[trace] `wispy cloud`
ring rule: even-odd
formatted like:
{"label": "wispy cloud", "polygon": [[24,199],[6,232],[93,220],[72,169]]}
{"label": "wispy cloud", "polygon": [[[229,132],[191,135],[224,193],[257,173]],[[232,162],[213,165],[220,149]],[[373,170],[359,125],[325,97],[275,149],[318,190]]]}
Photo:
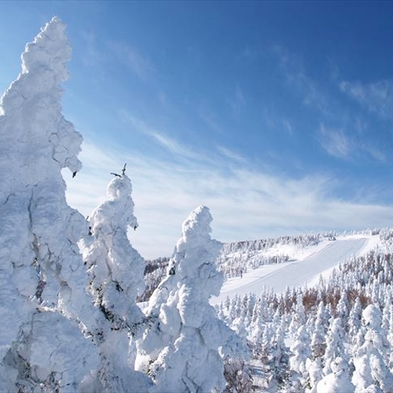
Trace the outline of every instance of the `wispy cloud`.
{"label": "wispy cloud", "polygon": [[[386,156],[381,150],[370,141],[365,141],[361,138],[357,138],[351,137],[346,133],[344,129],[335,127],[328,127],[321,123],[319,131],[319,141],[323,149],[332,156],[348,161],[359,159],[363,160],[366,158],[374,160],[372,161],[386,162]],[[352,127],[357,128],[356,124]]]}
{"label": "wispy cloud", "polygon": [[352,145],[349,138],[342,130],[335,128],[329,128],[322,124],[321,123],[319,132],[320,134],[320,142],[322,147],[331,155],[339,158],[346,159],[346,160],[350,158],[351,150]]}
{"label": "wispy cloud", "polygon": [[381,162],[387,162],[387,158],[386,156],[381,150],[374,146],[372,146],[369,144],[363,144],[362,149],[366,152],[375,160]]}
{"label": "wispy cloud", "polygon": [[221,127],[219,124],[216,114],[210,109],[205,105],[201,105],[198,111],[199,116],[203,121],[210,129],[219,133],[223,132],[222,131]]}
{"label": "wispy cloud", "polygon": [[327,111],[327,104],[325,96],[321,91],[316,81],[311,78],[307,75],[303,60],[301,57],[290,52],[284,47],[276,45],[273,49],[274,53],[278,56],[279,65],[286,78],[287,83],[295,89],[298,93],[302,95],[304,104],[316,107],[322,111]]}
{"label": "wispy cloud", "polygon": [[116,57],[118,61],[126,66],[136,74],[140,79],[147,80],[154,74],[154,67],[151,61],[145,56],[141,54],[138,50],[127,43],[119,41],[109,41],[109,47]]}
{"label": "wispy cloud", "polygon": [[265,123],[269,130],[273,130],[280,133],[284,133],[288,135],[293,135],[294,128],[292,124],[291,120],[273,110],[269,108],[263,108],[262,115]]}
{"label": "wispy cloud", "polygon": [[85,50],[82,55],[82,59],[83,63],[87,66],[91,66],[96,64],[102,57],[101,52],[97,48],[97,35],[90,31],[81,31],[80,34],[81,39],[84,45]]}
{"label": "wispy cloud", "polygon": [[233,161],[240,163],[245,163],[246,159],[239,154],[232,150],[222,146],[218,146],[217,148],[220,154],[227,158],[228,158]]}
{"label": "wispy cloud", "polygon": [[229,101],[230,107],[231,105],[232,112],[235,117],[239,117],[242,111],[246,105],[246,100],[244,95],[240,87],[241,86],[236,85],[235,92],[233,96]]}
{"label": "wispy cloud", "polygon": [[[365,125],[371,121],[374,134],[376,129],[380,129],[380,124],[376,125],[373,119],[363,113],[359,118],[359,113],[353,105],[347,102],[343,103],[342,96],[337,89],[337,84],[341,91],[349,96],[370,112],[377,114],[379,118],[393,120],[393,81],[388,80],[367,84],[360,82],[349,82],[345,81],[338,83],[340,76],[340,71],[331,58],[327,59],[331,74],[329,79],[325,82],[310,77],[306,70],[302,57],[292,53],[279,45],[273,49],[278,57],[280,67],[286,78],[288,85],[303,97],[303,103],[319,110],[317,119],[321,124],[318,134],[318,139],[322,148],[331,156],[348,161],[362,160],[366,158],[374,161],[385,162],[386,156],[378,145],[378,141],[370,137],[370,132]],[[287,131],[292,134],[291,122]],[[329,127],[324,124],[335,124]]]}
{"label": "wispy cloud", "polygon": [[283,120],[284,129],[286,130],[288,134],[292,135],[293,133],[293,127],[291,122],[287,119],[283,119],[282,122]]}
{"label": "wispy cloud", "polygon": [[163,148],[168,152],[174,156],[180,158],[193,159],[191,160],[201,161],[212,162],[210,157],[200,153],[198,153],[192,148],[181,143],[167,135],[165,132],[159,131],[142,120],[123,110],[120,115],[123,120],[133,125],[134,129],[146,135]]}
{"label": "wispy cloud", "polygon": [[185,162],[179,164],[171,160],[157,159],[117,148],[113,150],[96,146],[89,142],[84,142],[81,157],[84,168],[75,179],[67,178],[69,203],[86,215],[101,201],[105,199],[105,188],[111,177],[109,173],[120,169],[127,162],[127,172],[133,183],[133,197],[140,228],[131,234],[131,241],[144,257],[152,257],[170,255],[177,240],[181,233],[181,224],[191,210],[202,203],[209,206],[214,217],[213,228],[213,236],[222,241],[229,241],[292,234],[314,230],[343,229],[364,229],[369,226],[374,227],[383,227],[389,225],[393,217],[393,208],[374,205],[362,205],[328,198],[332,190],[332,179],[325,176],[307,176],[296,180],[277,177],[271,174],[260,172],[241,162],[236,166],[233,161],[217,161],[215,166],[202,165],[198,162]]}
{"label": "wispy cloud", "polygon": [[393,119],[393,81],[389,80],[382,81],[379,81],[375,83],[365,84],[361,82],[352,82],[344,81],[339,84],[341,91],[347,94],[369,111],[375,113],[383,118]]}

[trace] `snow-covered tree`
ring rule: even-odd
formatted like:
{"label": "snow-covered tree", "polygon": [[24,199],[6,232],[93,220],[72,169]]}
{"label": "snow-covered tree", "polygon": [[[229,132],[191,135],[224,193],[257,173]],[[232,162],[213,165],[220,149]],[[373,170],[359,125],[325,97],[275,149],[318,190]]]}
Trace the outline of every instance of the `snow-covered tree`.
{"label": "snow-covered tree", "polygon": [[281,387],[287,383],[289,375],[289,356],[288,349],[285,343],[285,318],[286,317],[282,316],[281,321],[278,325],[273,326],[273,329],[275,329],[275,334],[273,339],[272,354],[270,370],[271,374],[270,376],[271,380],[270,384],[278,390],[278,387]]}
{"label": "snow-covered tree", "polygon": [[348,367],[348,363],[340,357],[338,357],[330,364],[331,372],[322,379],[317,385],[316,393],[340,393],[338,392],[347,393],[354,393],[355,388],[350,379]]}
{"label": "snow-covered tree", "polygon": [[341,319],[342,321],[346,321],[348,317],[348,299],[346,291],[342,290],[341,291],[341,295],[339,300],[337,304],[336,311],[336,317]]}
{"label": "snow-covered tree", "polygon": [[95,304],[99,309],[104,320],[100,324],[96,339],[99,346],[101,361],[101,366],[98,373],[99,391],[115,392],[128,392],[131,385],[135,391],[141,392],[146,388],[142,377],[133,371],[133,337],[142,330],[143,314],[136,304],[137,295],[142,292],[144,286],[143,277],[145,266],[144,260],[131,245],[127,233],[128,228],[136,229],[138,225],[134,212],[134,204],[131,196],[132,188],[131,181],[125,173],[125,165],[121,175],[117,175],[108,183],[107,192],[108,200],[96,208],[89,219],[91,235],[85,238],[84,260],[90,277],[89,289],[93,296]]}
{"label": "snow-covered tree", "polygon": [[305,311],[303,303],[303,295],[301,291],[299,291],[296,296],[296,301],[294,311],[289,329],[291,333],[295,335],[300,327],[305,325],[306,321]]}
{"label": "snow-covered tree", "polygon": [[270,365],[270,361],[272,354],[272,345],[273,333],[269,324],[266,324],[264,327],[261,340],[259,344],[260,346],[260,359],[262,363],[262,367],[264,372],[267,373],[269,370]]}
{"label": "snow-covered tree", "polygon": [[223,358],[230,354],[226,351],[232,346],[240,345],[237,336],[221,321],[217,319],[215,310],[209,303],[209,298],[213,295],[218,295],[223,281],[222,275],[217,272],[214,262],[218,255],[221,244],[210,237],[212,218],[208,207],[200,206],[191,213],[182,226],[183,235],[178,241],[168,269],[168,275],[161,283],[151,297],[146,316],[155,321],[138,344],[137,368],[150,374],[156,384],[152,392],[207,392],[214,389],[223,390],[225,386]]}
{"label": "snow-covered tree", "polygon": [[314,359],[320,358],[324,355],[326,348],[326,329],[327,331],[326,325],[327,315],[324,304],[320,300],[318,307],[317,315],[311,339],[311,346],[312,354]]}
{"label": "snow-covered tree", "polygon": [[356,392],[365,391],[372,388],[379,389],[383,392],[393,392],[393,375],[386,365],[388,344],[386,338],[381,333],[382,315],[378,306],[371,304],[365,308],[362,314],[362,322],[366,330],[363,345],[358,349],[354,355],[354,360],[355,370],[352,381],[356,387]]}
{"label": "snow-covered tree", "polygon": [[84,377],[97,366],[98,356],[92,342],[84,337],[83,333],[94,327],[96,314],[85,289],[87,285],[87,275],[76,243],[88,230],[84,218],[67,205],[65,195],[66,186],[60,170],[68,167],[74,176],[82,166],[77,158],[82,140],[81,136],[62,115],[60,102],[62,94],[60,84],[68,78],[66,65],[70,57],[71,50],[64,32],[65,26],[56,16],[41,30],[32,43],[27,44],[22,57],[22,71],[2,97],[0,109],[0,169],[1,173],[0,202],[0,295],[1,313],[0,336],[0,385],[2,390],[13,391],[19,386],[27,391],[37,388],[76,390]]}
{"label": "snow-covered tree", "polygon": [[234,393],[239,392],[246,393],[250,393],[254,391],[253,382],[252,371],[250,366],[245,363],[244,359],[228,357],[224,364],[224,374],[227,384],[224,393]]}
{"label": "snow-covered tree", "polygon": [[352,381],[356,388],[354,393],[361,393],[365,392],[374,393],[381,393],[381,391],[375,383],[372,374],[369,359],[367,355],[362,356],[355,359],[355,370],[353,374]]}
{"label": "snow-covered tree", "polygon": [[323,357],[324,365],[324,374],[327,375],[332,372],[331,365],[334,360],[339,357],[347,361],[348,359],[345,349],[345,336],[344,331],[342,325],[342,320],[339,318],[330,318],[330,324],[329,329],[327,334],[326,345],[326,349],[325,353]]}
{"label": "snow-covered tree", "polygon": [[354,344],[356,336],[361,326],[361,319],[362,309],[359,297],[357,297],[350,311],[348,321],[348,337],[350,342]]}
{"label": "snow-covered tree", "polygon": [[323,378],[322,364],[322,360],[321,357],[318,357],[313,360],[309,359],[306,362],[306,366],[308,374],[308,378],[305,385],[306,387],[305,392],[308,393],[316,393],[317,385],[319,381]]}
{"label": "snow-covered tree", "polygon": [[310,346],[310,337],[308,332],[305,326],[301,326],[298,330],[296,336],[296,340],[290,348],[292,355],[289,360],[290,368],[294,371],[299,374],[300,381],[303,385],[308,376],[307,371],[306,365],[307,359],[311,359],[312,356]]}

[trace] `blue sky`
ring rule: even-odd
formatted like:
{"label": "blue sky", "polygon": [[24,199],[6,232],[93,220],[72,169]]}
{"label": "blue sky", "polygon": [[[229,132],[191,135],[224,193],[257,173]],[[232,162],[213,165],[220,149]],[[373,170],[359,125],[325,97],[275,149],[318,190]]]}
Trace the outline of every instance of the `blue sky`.
{"label": "blue sky", "polygon": [[393,226],[393,52],[389,49],[393,30],[393,2],[289,2],[208,2],[145,2],[109,1],[71,2],[1,1],[0,6],[0,90],[4,91],[20,72],[20,53],[51,17],[57,15],[66,23],[73,54],[69,67],[70,80],[64,84],[63,110],[65,116],[85,138],[81,157],[85,169],[74,179],[65,173],[70,203],[86,215],[105,198],[105,187],[111,178],[109,173],[118,170],[127,162],[134,189],[133,196],[140,229],[132,234],[132,244],[147,258],[170,254],[181,232],[181,224],[191,210],[200,204],[209,206],[214,219],[212,236],[222,241],[242,240],[327,230],[348,230]]}

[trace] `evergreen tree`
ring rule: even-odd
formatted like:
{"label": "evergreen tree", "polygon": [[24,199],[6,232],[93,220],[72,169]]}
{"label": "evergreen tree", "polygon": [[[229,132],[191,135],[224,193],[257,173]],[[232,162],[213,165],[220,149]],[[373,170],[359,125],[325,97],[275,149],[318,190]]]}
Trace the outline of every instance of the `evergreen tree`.
{"label": "evergreen tree", "polygon": [[[340,318],[343,322],[344,324],[344,321],[347,321],[348,317],[348,300],[346,291],[343,288],[341,291],[341,295],[336,308],[336,318]],[[343,327],[345,331],[347,326],[343,324],[343,326]]]}
{"label": "evergreen tree", "polygon": [[243,359],[232,358],[228,357],[224,364],[224,374],[227,384],[224,393],[235,393],[239,392],[246,393],[250,393],[254,391],[253,384],[253,379],[251,367],[245,363]]}
{"label": "evergreen tree", "polygon": [[295,335],[300,327],[305,325],[306,321],[305,308],[304,310],[303,299],[303,295],[301,291],[299,291],[296,296],[296,300],[294,312],[292,314],[292,318],[289,330],[292,335]]}
{"label": "evergreen tree", "polygon": [[347,362],[338,356],[331,364],[331,372],[322,379],[317,385],[316,393],[336,393],[340,392],[344,393],[354,393],[355,388],[350,379],[349,371]]}
{"label": "evergreen tree", "polygon": [[144,284],[143,277],[145,266],[145,261],[131,245],[127,235],[128,228],[137,228],[138,224],[133,212],[134,204],[131,196],[132,188],[131,181],[125,173],[125,165],[121,174],[114,177],[108,185],[107,190],[108,200],[96,208],[89,219],[91,236],[85,238],[84,260],[90,277],[89,289],[102,316],[99,326],[99,333],[96,337],[99,347],[101,361],[96,390],[111,392],[128,392],[131,385],[135,391],[141,392],[147,389],[142,376],[134,372],[133,358],[136,356],[133,341],[141,330],[144,317],[140,309],[136,304],[137,295],[143,292]]}
{"label": "evergreen tree", "polygon": [[361,326],[361,319],[362,309],[359,297],[357,297],[353,306],[349,314],[348,325],[348,333],[349,341],[354,344],[356,336]]}
{"label": "evergreen tree", "polygon": [[322,364],[321,357],[318,357],[313,360],[309,359],[306,362],[306,367],[308,374],[308,378],[305,384],[306,389],[305,390],[306,393],[316,393],[317,385],[319,381],[323,378]]}
{"label": "evergreen tree", "polygon": [[261,348],[261,352],[260,359],[262,363],[262,367],[265,373],[268,373],[270,370],[272,354],[272,345],[273,333],[268,323],[264,327],[260,344]]}
{"label": "evergreen tree", "polygon": [[223,390],[225,386],[223,358],[230,354],[231,345],[235,352],[240,345],[239,339],[222,321],[218,320],[214,309],[209,303],[209,298],[213,295],[218,295],[223,281],[222,275],[217,272],[214,262],[222,245],[210,237],[212,217],[208,208],[200,205],[189,216],[183,224],[182,229],[183,234],[177,243],[169,268],[167,277],[161,283],[150,299],[147,314],[150,319],[155,320],[154,324],[145,334],[143,339],[138,344],[137,368],[150,374],[156,384],[151,392],[192,392],[196,391],[207,392],[214,389]]}
{"label": "evergreen tree", "polygon": [[356,387],[356,392],[363,390],[372,388],[379,389],[383,392],[393,392],[393,376],[386,364],[388,358],[387,353],[388,346],[386,340],[381,334],[381,329],[382,317],[381,312],[378,306],[373,304],[366,307],[362,314],[362,322],[366,331],[363,345],[357,349],[354,359],[355,370],[352,381]]}
{"label": "evergreen tree", "polygon": [[55,16],[26,47],[22,57],[22,72],[2,97],[0,115],[0,167],[2,179],[0,194],[0,300],[2,307],[2,322],[0,326],[0,385],[3,391],[13,391],[17,385],[26,391],[32,391],[44,385],[48,390],[63,389],[76,391],[85,375],[98,365],[98,354],[91,341],[82,334],[94,328],[97,315],[86,292],[87,277],[77,243],[88,230],[84,218],[67,205],[65,195],[66,186],[60,170],[67,168],[75,175],[82,166],[77,158],[83,138],[61,114],[61,102],[62,91],[60,84],[68,78],[66,65],[70,57],[71,50],[64,32],[66,26]]}
{"label": "evergreen tree", "polygon": [[342,327],[342,322],[340,318],[331,318],[331,322],[330,324],[326,342],[326,350],[323,358],[324,366],[323,372],[326,376],[332,372],[331,365],[335,358],[339,357],[345,361],[347,361],[348,357],[345,350],[345,336],[344,331]]}
{"label": "evergreen tree", "polygon": [[296,340],[290,348],[290,351],[292,355],[289,360],[290,369],[296,372],[299,376],[300,382],[302,386],[303,386],[308,377],[306,365],[307,359],[311,359],[312,355],[310,347],[310,337],[308,332],[305,326],[301,326],[298,330],[296,336]]}
{"label": "evergreen tree", "polygon": [[271,373],[270,378],[271,380],[270,385],[275,388],[282,387],[287,383],[289,376],[289,358],[288,349],[285,343],[285,318],[283,317],[280,324],[275,326],[276,332],[274,336],[273,343],[272,351],[271,368],[270,367]]}
{"label": "evergreen tree", "polygon": [[326,320],[327,316],[326,314],[325,307],[322,301],[320,301],[318,307],[317,315],[314,328],[311,339],[311,347],[313,359],[320,358],[324,355],[326,348]]}

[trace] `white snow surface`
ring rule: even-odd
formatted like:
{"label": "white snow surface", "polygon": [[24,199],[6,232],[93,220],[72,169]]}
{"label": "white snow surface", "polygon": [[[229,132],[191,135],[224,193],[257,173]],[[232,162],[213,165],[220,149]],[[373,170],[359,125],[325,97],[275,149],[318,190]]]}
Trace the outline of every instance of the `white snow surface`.
{"label": "white snow surface", "polygon": [[379,240],[379,236],[357,235],[339,237],[334,241],[325,240],[314,246],[299,250],[292,246],[285,245],[274,250],[270,250],[269,253],[279,255],[287,254],[292,258],[289,262],[285,263],[266,265],[246,273],[241,277],[232,278],[225,282],[219,295],[211,298],[211,304],[217,304],[225,300],[227,297],[232,298],[237,295],[241,296],[250,293],[260,294],[265,289],[272,290],[277,293],[284,292],[288,287],[311,286],[317,283],[320,276],[328,276],[336,266],[352,257],[362,255],[375,248]]}

